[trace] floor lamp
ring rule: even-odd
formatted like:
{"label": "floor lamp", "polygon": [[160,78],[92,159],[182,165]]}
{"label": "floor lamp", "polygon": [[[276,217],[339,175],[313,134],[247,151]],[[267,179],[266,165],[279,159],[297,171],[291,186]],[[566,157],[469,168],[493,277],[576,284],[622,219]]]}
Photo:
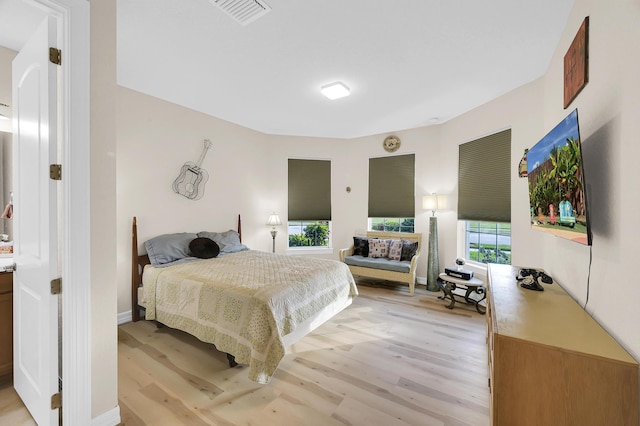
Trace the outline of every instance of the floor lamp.
{"label": "floor lamp", "polygon": [[432,211],[432,215],[429,219],[429,242],[428,251],[427,280],[426,289],[429,291],[439,291],[440,289],[437,282],[439,275],[438,242],[437,219],[435,215],[436,211],[446,207],[446,196],[434,194],[423,196],[423,209]]}
{"label": "floor lamp", "polygon": [[273,241],[272,252],[276,253],[275,252],[275,239],[277,232],[276,226],[280,226],[281,222],[278,215],[274,212],[269,217],[267,223],[268,226],[272,226],[271,233]]}

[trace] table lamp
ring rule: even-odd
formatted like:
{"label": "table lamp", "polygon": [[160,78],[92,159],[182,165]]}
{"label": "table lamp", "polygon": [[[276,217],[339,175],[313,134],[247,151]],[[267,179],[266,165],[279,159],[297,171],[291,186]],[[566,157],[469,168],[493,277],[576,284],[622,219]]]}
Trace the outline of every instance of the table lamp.
{"label": "table lamp", "polygon": [[266,224],[272,227],[271,232],[273,243],[272,251],[275,253],[275,239],[277,232],[276,226],[280,226],[282,224],[278,215],[274,212],[269,217]]}

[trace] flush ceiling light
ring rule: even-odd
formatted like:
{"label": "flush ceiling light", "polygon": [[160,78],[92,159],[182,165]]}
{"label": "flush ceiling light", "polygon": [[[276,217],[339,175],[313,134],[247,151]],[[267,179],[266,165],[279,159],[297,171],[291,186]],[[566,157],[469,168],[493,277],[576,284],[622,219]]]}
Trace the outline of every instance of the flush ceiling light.
{"label": "flush ceiling light", "polygon": [[338,82],[331,83],[321,87],[320,91],[323,95],[332,100],[348,96],[350,93],[350,89],[343,83],[338,81]]}

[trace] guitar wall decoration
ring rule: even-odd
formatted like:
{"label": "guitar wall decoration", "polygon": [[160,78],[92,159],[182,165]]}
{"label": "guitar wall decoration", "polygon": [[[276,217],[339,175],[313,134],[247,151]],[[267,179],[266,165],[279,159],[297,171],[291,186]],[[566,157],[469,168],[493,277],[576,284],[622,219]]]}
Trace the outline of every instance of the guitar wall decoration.
{"label": "guitar wall decoration", "polygon": [[182,167],[179,175],[173,183],[173,189],[176,193],[184,196],[189,199],[196,200],[201,198],[204,194],[204,187],[209,177],[208,172],[200,167],[208,150],[212,144],[210,140],[206,139],[205,138],[203,150],[196,164],[195,163],[188,161]]}

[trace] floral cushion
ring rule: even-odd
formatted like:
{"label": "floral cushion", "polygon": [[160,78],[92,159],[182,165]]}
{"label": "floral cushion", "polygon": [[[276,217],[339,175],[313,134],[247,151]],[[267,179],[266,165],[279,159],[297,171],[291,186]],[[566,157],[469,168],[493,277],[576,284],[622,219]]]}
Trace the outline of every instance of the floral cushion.
{"label": "floral cushion", "polygon": [[369,257],[374,258],[387,258],[389,253],[389,248],[390,240],[382,239],[369,239]]}
{"label": "floral cushion", "polygon": [[399,261],[401,260],[402,250],[403,245],[402,240],[392,240],[390,241],[389,250],[389,254],[388,256],[390,260],[394,260]]}

